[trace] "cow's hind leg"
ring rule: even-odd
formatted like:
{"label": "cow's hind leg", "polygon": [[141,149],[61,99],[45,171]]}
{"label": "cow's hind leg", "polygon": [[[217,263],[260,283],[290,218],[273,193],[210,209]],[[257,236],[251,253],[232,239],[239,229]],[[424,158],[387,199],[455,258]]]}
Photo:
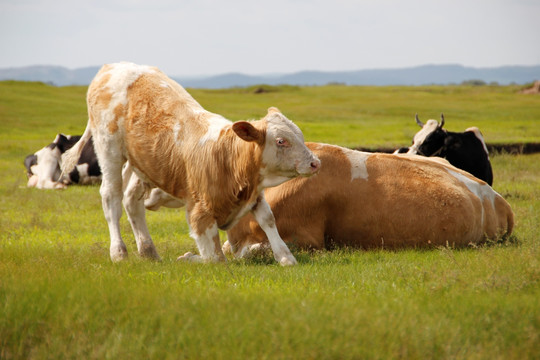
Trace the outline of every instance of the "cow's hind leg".
{"label": "cow's hind leg", "polygon": [[139,254],[141,257],[160,260],[159,256],[149,233],[145,217],[144,197],[145,193],[145,187],[140,178],[129,169],[130,165],[128,163],[124,170],[124,181],[127,181],[127,185],[124,191],[124,197],[123,202],[128,218],[133,230],[138,249]]}
{"label": "cow's hind leg", "polygon": [[105,218],[109,227],[109,233],[111,240],[110,250],[111,260],[115,262],[123,260],[127,258],[127,248],[123,241],[120,232],[120,218],[122,215],[122,166],[125,160],[121,153],[119,143],[116,139],[108,137],[101,138],[97,132],[94,136],[95,148],[103,176],[99,191],[101,195],[101,201]]}
{"label": "cow's hind leg", "polygon": [[108,225],[110,236],[110,257],[113,262],[120,261],[128,257],[127,249],[121,237],[120,226],[119,222],[122,214],[122,199],[123,195],[122,188],[122,167],[124,160],[120,158],[119,159],[108,155],[116,153],[112,149],[103,147],[96,147],[96,151],[100,160],[100,164],[103,174],[102,183],[100,188],[100,192],[102,199],[102,205],[105,217]]}

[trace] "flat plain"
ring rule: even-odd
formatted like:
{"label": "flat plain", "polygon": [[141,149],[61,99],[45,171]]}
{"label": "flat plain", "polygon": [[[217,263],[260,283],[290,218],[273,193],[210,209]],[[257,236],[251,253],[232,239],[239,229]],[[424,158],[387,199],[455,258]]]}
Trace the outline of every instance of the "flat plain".
{"label": "flat plain", "polygon": [[[0,82],[0,315],[0,359],[82,358],[95,359],[121,358],[228,359],[234,358],[281,359],[315,358],[320,359],[397,358],[540,359],[540,154],[525,155],[493,154],[494,188],[512,204],[516,220],[514,235],[509,241],[462,249],[444,247],[426,250],[413,249],[404,251],[339,249],[335,251],[309,252],[294,250],[300,265],[284,269],[270,259],[231,260],[226,264],[185,264],[174,261],[179,254],[197,249],[189,236],[183,210],[168,209],[147,213],[150,230],[163,261],[151,262],[140,259],[125,215],[122,219],[122,231],[131,256],[127,261],[114,265],[108,258],[108,231],[102,212],[98,186],[71,187],[63,191],[27,189],[23,158],[51,142],[57,133],[81,134],[86,126],[85,87],[53,87],[38,83]],[[233,120],[261,118],[269,106],[275,106],[301,127],[307,140],[353,147],[398,147],[408,145],[418,128],[413,119],[416,112],[423,121],[445,114],[447,130],[461,131],[470,126],[479,126],[489,144],[540,142],[540,96],[519,94],[518,86],[349,87],[345,86],[301,87],[268,87],[219,90],[188,90],[207,109]]]}

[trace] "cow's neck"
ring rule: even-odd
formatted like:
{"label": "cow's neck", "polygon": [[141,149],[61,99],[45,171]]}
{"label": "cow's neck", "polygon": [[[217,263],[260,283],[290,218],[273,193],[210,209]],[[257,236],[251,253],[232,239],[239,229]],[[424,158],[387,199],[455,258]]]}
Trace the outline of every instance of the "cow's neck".
{"label": "cow's neck", "polygon": [[232,222],[244,211],[246,206],[256,201],[259,193],[258,189],[261,181],[259,172],[262,160],[262,147],[254,142],[247,142],[241,139],[230,128],[224,130],[217,141],[205,144],[208,148],[208,153],[211,157],[211,161],[206,164],[205,168],[194,169],[198,173],[193,184],[198,188],[197,192],[201,198],[199,200],[205,203],[209,211],[213,212],[219,227],[225,227]]}

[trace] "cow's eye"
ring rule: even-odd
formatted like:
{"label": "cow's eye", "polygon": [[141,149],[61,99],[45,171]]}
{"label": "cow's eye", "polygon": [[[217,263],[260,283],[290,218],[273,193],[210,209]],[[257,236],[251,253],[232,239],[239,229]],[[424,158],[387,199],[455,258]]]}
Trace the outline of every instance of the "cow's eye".
{"label": "cow's eye", "polygon": [[289,145],[288,141],[282,138],[277,138],[276,140],[276,144],[281,147],[285,147]]}

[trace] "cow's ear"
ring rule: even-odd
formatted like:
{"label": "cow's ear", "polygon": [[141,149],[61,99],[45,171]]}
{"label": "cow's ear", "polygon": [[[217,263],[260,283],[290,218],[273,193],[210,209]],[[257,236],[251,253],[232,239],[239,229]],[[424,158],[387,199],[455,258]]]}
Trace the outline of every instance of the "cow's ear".
{"label": "cow's ear", "polygon": [[232,124],[232,129],[239,137],[245,141],[251,142],[255,141],[258,142],[262,142],[263,136],[261,132],[250,123],[245,121],[239,121]]}
{"label": "cow's ear", "polygon": [[64,134],[60,133],[59,133],[53,143],[57,144],[56,145],[59,149],[61,153],[63,153],[67,150],[66,148],[68,144],[68,139]]}
{"label": "cow's ear", "polygon": [[276,107],[271,107],[269,108],[268,109],[268,114],[266,115],[269,115],[273,113],[281,113],[281,111]]}
{"label": "cow's ear", "polygon": [[63,142],[67,141],[67,137],[62,133],[58,133],[54,141],[53,142],[57,144]]}

